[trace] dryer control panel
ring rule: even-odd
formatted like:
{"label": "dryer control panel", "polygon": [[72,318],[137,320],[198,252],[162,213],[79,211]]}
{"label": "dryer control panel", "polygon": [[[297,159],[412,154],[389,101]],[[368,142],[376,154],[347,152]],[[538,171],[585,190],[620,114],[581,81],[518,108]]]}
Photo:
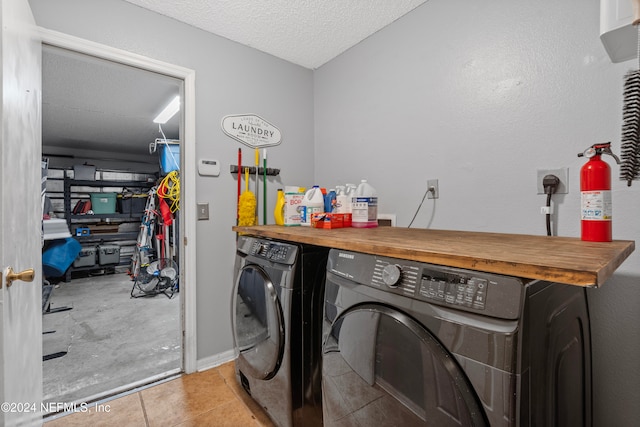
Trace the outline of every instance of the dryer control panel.
{"label": "dryer control panel", "polygon": [[245,255],[249,255],[281,264],[294,265],[298,251],[298,247],[294,245],[282,242],[278,242],[265,239],[260,239],[252,237],[240,236],[237,243],[237,250]]}
{"label": "dryer control panel", "polygon": [[505,318],[516,318],[521,308],[524,281],[519,278],[412,261],[333,249],[330,253],[327,270],[344,278],[391,293],[440,305],[491,316]]}

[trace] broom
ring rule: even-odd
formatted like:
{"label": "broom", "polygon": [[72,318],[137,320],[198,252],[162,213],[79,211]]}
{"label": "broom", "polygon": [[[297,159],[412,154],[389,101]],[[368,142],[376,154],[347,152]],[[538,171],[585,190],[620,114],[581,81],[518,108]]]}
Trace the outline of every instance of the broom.
{"label": "broom", "polygon": [[256,217],[256,199],[254,194],[249,189],[249,168],[245,168],[245,190],[240,197],[239,203],[238,214],[239,217],[238,222],[238,226],[251,226],[255,225]]}
{"label": "broom", "polygon": [[[621,155],[620,180],[627,180],[627,185],[631,186],[633,180],[640,178],[640,30],[638,30],[638,53],[639,69],[629,71],[625,76],[623,96],[623,122],[621,138]],[[634,0],[634,14],[635,18],[633,24],[638,29],[638,24],[640,24],[640,0]]]}

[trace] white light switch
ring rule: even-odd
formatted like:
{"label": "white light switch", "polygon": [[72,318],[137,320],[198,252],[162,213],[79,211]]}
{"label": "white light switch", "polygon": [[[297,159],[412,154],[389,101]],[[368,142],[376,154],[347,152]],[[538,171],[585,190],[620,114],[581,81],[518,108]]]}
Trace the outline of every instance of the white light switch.
{"label": "white light switch", "polygon": [[207,203],[197,203],[198,216],[198,220],[208,220],[209,218],[209,204]]}

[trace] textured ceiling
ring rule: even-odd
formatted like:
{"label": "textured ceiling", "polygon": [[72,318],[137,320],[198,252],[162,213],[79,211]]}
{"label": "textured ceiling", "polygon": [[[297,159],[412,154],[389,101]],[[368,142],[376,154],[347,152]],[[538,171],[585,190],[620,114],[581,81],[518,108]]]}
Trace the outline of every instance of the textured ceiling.
{"label": "textured ceiling", "polygon": [[[42,98],[42,116],[43,154],[49,155],[119,159],[125,159],[135,155],[142,159],[149,158],[152,162],[157,158],[149,155],[149,143],[162,136],[157,125],[151,121],[180,91],[182,82],[177,79],[50,46],[44,46],[42,60],[43,91]],[[179,139],[179,113],[161,127],[167,139]]]}
{"label": "textured ceiling", "polygon": [[236,0],[192,0],[184,1],[164,0],[125,0],[131,3],[270,54],[310,69],[316,69],[387,25],[414,9],[427,0]]}
{"label": "textured ceiling", "polygon": [[[138,69],[47,46],[43,50],[43,153],[47,155],[79,158],[156,160],[149,153],[149,144],[161,135],[152,120],[173,97],[180,92],[181,81]],[[315,69],[425,2],[425,0],[189,0],[125,0],[131,3],[310,69]],[[179,114],[162,127],[167,139],[179,139]]]}

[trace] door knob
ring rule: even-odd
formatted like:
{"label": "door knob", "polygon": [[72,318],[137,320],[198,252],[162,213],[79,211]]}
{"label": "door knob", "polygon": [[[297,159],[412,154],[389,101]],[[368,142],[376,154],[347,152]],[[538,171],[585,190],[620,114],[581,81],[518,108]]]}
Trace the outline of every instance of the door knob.
{"label": "door knob", "polygon": [[35,275],[35,271],[33,268],[22,271],[18,273],[13,271],[12,267],[8,267],[6,271],[6,284],[7,288],[11,286],[13,281],[18,280],[29,282],[33,282]]}

